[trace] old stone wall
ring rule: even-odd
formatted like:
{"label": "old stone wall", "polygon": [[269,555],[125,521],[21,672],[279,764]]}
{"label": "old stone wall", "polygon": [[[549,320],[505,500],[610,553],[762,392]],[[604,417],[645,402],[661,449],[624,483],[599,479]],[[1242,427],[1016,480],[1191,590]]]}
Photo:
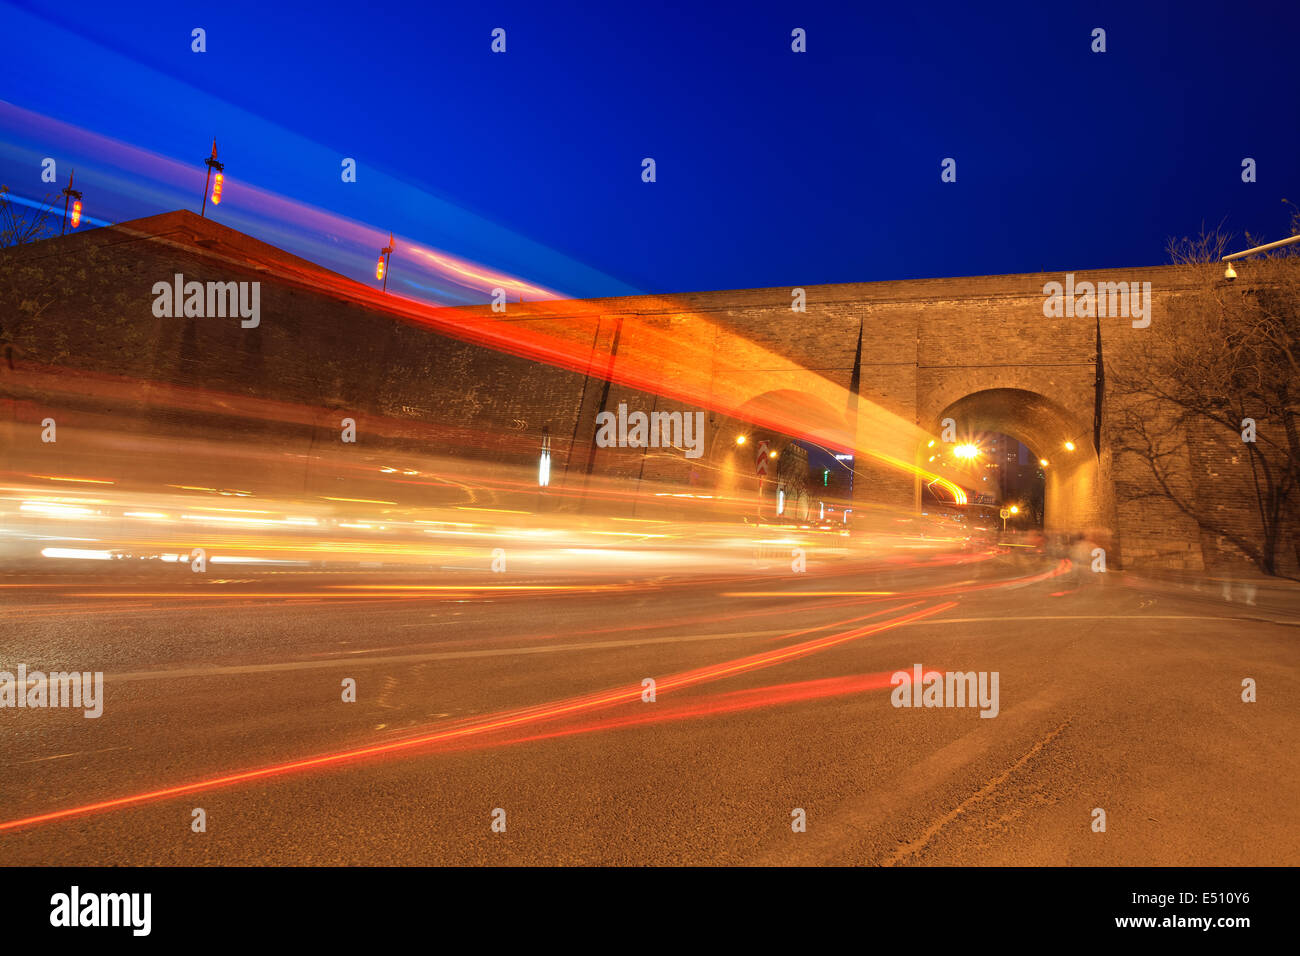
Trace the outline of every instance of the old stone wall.
{"label": "old stone wall", "polygon": [[[567,342],[564,368],[466,340],[453,322],[435,330],[357,303],[357,284],[210,221],[182,212],[0,252],[0,326],[19,366],[107,374],[142,384],[136,410],[151,426],[185,427],[188,415],[221,416],[231,395],[313,409],[307,424],[270,421],[260,428],[285,430],[285,441],[315,440],[335,415],[371,416],[377,440],[464,459],[516,463],[535,462],[543,431],[551,437],[553,484],[578,491],[595,479],[620,479],[637,487],[662,482],[744,491],[754,467],[732,442],[748,415],[779,415],[848,444],[864,435],[891,460],[915,463],[944,416],[957,418],[959,428],[1005,431],[1049,460],[1048,526],[1061,531],[1100,529],[1129,564],[1198,568],[1228,560],[1232,549],[1210,540],[1169,503],[1127,493],[1151,489],[1141,469],[1110,454],[1118,399],[1104,389],[1098,415],[1097,320],[1043,317],[1043,283],[1064,277],[1040,274],[807,286],[805,312],[792,311],[788,287],[582,301],[511,304],[506,320],[522,339],[539,332]],[[622,403],[641,411],[706,412],[706,455],[692,461],[679,449],[597,448],[596,415]],[[244,330],[237,319],[157,317],[153,312],[153,285],[180,272],[190,281],[262,281],[261,325]],[[1225,435],[1186,435],[1186,473],[1200,507],[1231,512],[1246,524],[1247,462]],[[1078,273],[1076,280],[1152,282],[1154,323],[1177,321],[1177,297],[1192,281],[1184,270],[1159,267]],[[909,509],[918,501],[918,481],[905,471],[859,455],[855,487],[858,497]],[[1100,320],[1105,377],[1124,366],[1150,333],[1117,316]],[[191,390],[198,405],[185,412],[151,400],[147,382]],[[487,310],[460,309],[468,327]]]}

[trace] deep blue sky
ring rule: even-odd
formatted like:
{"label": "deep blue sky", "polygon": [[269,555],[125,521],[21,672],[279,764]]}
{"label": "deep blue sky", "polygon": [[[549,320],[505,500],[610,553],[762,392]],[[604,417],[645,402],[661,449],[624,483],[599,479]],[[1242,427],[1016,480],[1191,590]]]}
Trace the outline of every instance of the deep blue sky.
{"label": "deep blue sky", "polygon": [[[105,3],[0,1],[11,71],[0,79],[0,100],[167,155],[200,161],[215,131],[231,176],[574,294],[674,291],[1142,265],[1163,262],[1165,240],[1226,219],[1226,229],[1278,238],[1288,231],[1282,196],[1300,202],[1300,110],[1296,77],[1300,3],[760,3],[439,3],[226,0]],[[42,187],[8,157],[0,157],[0,181],[37,196]],[[137,198],[119,200],[113,219],[164,211]],[[338,158],[359,160],[359,183],[340,183]],[[190,53],[190,29],[207,29],[208,53]],[[508,30],[508,53],[489,52],[491,29]],[[808,30],[808,53],[789,51],[794,26]],[[957,184],[940,183],[942,158],[957,159]],[[1108,52],[1090,53],[1092,28],[1106,28]],[[1258,161],[1258,183],[1241,183],[1241,159]],[[641,159],[658,163],[658,183],[640,182]],[[78,167],[78,179],[93,185],[96,170]]]}

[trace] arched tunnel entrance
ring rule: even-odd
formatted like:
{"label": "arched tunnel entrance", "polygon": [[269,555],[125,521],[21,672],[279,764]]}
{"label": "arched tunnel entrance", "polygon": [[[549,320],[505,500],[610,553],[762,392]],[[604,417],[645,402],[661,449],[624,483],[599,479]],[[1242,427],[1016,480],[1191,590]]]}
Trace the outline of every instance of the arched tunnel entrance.
{"label": "arched tunnel entrance", "polygon": [[[952,442],[919,442],[915,451],[915,468],[925,472],[935,452],[952,455],[958,446],[977,449],[975,460],[965,462],[969,490],[979,496],[983,474],[990,474],[989,486],[996,485],[992,513],[995,518],[1007,488],[1015,494],[1006,502],[1021,507],[1020,529],[1040,526],[1046,534],[1066,537],[1082,533],[1094,538],[1105,525],[1099,482],[1099,465],[1090,421],[1041,393],[1022,389],[994,388],[973,392],[949,403],[931,420],[918,423],[928,435],[944,436],[946,419],[953,420]],[[895,507],[907,504],[874,482],[862,482],[861,466],[845,451],[853,446],[852,415],[848,409],[836,409],[820,398],[791,390],[774,390],[758,396],[731,414],[711,414],[703,468],[711,473],[700,483],[713,486],[720,502],[729,501],[741,512],[815,521],[830,515],[877,505]],[[924,482],[918,479],[914,483],[914,509],[923,510]],[[765,441],[771,460],[761,469],[759,449]],[[773,423],[799,423],[799,434],[791,434]],[[1009,468],[1016,474],[1012,482],[1002,480]],[[999,464],[1000,470],[980,469],[981,464]]]}
{"label": "arched tunnel entrance", "polygon": [[[927,447],[926,463],[932,466],[955,459],[976,475],[966,481],[968,504],[959,506],[952,502],[950,494],[935,489],[923,480],[920,505],[923,513],[962,514],[969,516],[971,526],[987,531],[1002,528],[1016,531],[1041,530],[1045,527],[1046,476],[1047,464],[1026,445],[1014,437],[1001,432],[979,430],[948,446]],[[1004,507],[1011,511],[1011,518],[1004,522],[997,517]]]}
{"label": "arched tunnel entrance", "polygon": [[[1035,503],[1024,501],[1024,495],[1033,493],[1033,481],[1024,481],[1027,468],[1043,475],[1041,514],[1042,528],[1048,535],[1067,536],[1080,533],[1094,535],[1103,524],[1097,452],[1093,443],[1092,426],[1043,394],[1020,389],[1000,388],[974,392],[946,406],[933,422],[927,423],[936,435],[945,435],[945,420],[951,419],[952,427],[946,435],[956,440],[918,448],[917,465],[923,465],[937,450],[942,454],[966,458],[971,467],[973,492],[980,495],[984,477],[997,488],[997,504],[1033,508]],[[1017,490],[1018,500],[1002,500],[1008,469],[1014,468],[1021,477],[1009,485]],[[1006,439],[1025,445],[1029,453],[1025,461]],[[923,493],[918,482],[918,505]]]}
{"label": "arched tunnel entrance", "polygon": [[[737,504],[737,511],[767,518],[801,522],[842,521],[853,500],[853,456],[843,449],[852,442],[848,415],[815,396],[792,390],[773,390],[755,397],[730,415],[715,413],[710,418],[707,461],[718,496]],[[799,434],[793,435],[779,423],[797,423]]]}

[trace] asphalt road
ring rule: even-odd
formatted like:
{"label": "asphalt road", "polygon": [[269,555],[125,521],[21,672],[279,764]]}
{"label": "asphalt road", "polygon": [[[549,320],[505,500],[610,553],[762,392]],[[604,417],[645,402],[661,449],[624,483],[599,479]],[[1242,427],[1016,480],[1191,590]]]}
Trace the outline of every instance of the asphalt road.
{"label": "asphalt road", "polygon": [[[905,565],[830,565],[799,574],[772,567],[670,578],[581,580],[535,574],[354,572],[208,576],[197,586],[175,569],[104,576],[9,574],[0,593],[5,632],[0,667],[105,672],[104,712],[97,720],[68,709],[0,709],[0,859],[6,864],[517,864],[1216,865],[1300,863],[1300,782],[1294,757],[1300,711],[1296,616],[1233,600],[1069,569],[1047,557],[1002,554]],[[916,666],[999,674],[997,716],[980,717],[980,707],[893,707],[890,674]],[[1257,703],[1241,701],[1243,678],[1257,681]],[[194,808],[206,811],[206,833],[192,830]],[[356,703],[343,702],[344,679],[356,680]],[[655,701],[642,700],[644,678],[656,681]],[[1105,832],[1093,832],[1096,807],[1105,810]],[[793,830],[794,810],[804,810],[806,830]],[[505,832],[492,829],[496,809],[504,810]]]}

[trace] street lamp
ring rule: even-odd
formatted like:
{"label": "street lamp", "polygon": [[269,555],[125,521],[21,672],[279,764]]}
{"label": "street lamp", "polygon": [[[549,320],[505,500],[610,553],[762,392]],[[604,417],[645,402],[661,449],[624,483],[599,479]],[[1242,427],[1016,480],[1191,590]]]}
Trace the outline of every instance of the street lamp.
{"label": "street lamp", "polygon": [[81,206],[82,192],[72,189],[73,178],[76,170],[71,170],[68,185],[61,191],[65,198],[65,205],[63,221],[60,235],[64,234],[68,222],[69,200],[75,200],[72,209],[72,227],[74,231],[79,225],[81,217]]}
{"label": "street lamp", "polygon": [[1220,261],[1229,263],[1225,270],[1224,277],[1231,282],[1238,275],[1230,263],[1235,260],[1292,244],[1300,240],[1300,233],[1285,239],[1251,248],[1243,251],[1223,256]]}
{"label": "street lamp", "polygon": [[[224,178],[223,171],[225,165],[217,160],[217,145],[214,136],[211,155],[204,161],[207,168],[207,175],[205,181],[205,187],[201,212],[201,217],[205,217],[206,211],[206,206],[209,196],[209,184],[211,188],[211,200],[215,206],[221,202]],[[215,171],[215,180],[212,178]]]}
{"label": "street lamp", "polygon": [[549,487],[551,461],[549,427],[544,425],[538,476],[539,487]]}
{"label": "street lamp", "polygon": [[735,440],[737,445],[743,445],[747,442],[747,437],[743,434],[737,436]]}
{"label": "street lamp", "polygon": [[376,267],[376,280],[382,280],[382,291],[386,292],[386,285],[389,260],[394,250],[394,240],[393,235],[390,231],[390,240],[388,245],[381,250]]}

